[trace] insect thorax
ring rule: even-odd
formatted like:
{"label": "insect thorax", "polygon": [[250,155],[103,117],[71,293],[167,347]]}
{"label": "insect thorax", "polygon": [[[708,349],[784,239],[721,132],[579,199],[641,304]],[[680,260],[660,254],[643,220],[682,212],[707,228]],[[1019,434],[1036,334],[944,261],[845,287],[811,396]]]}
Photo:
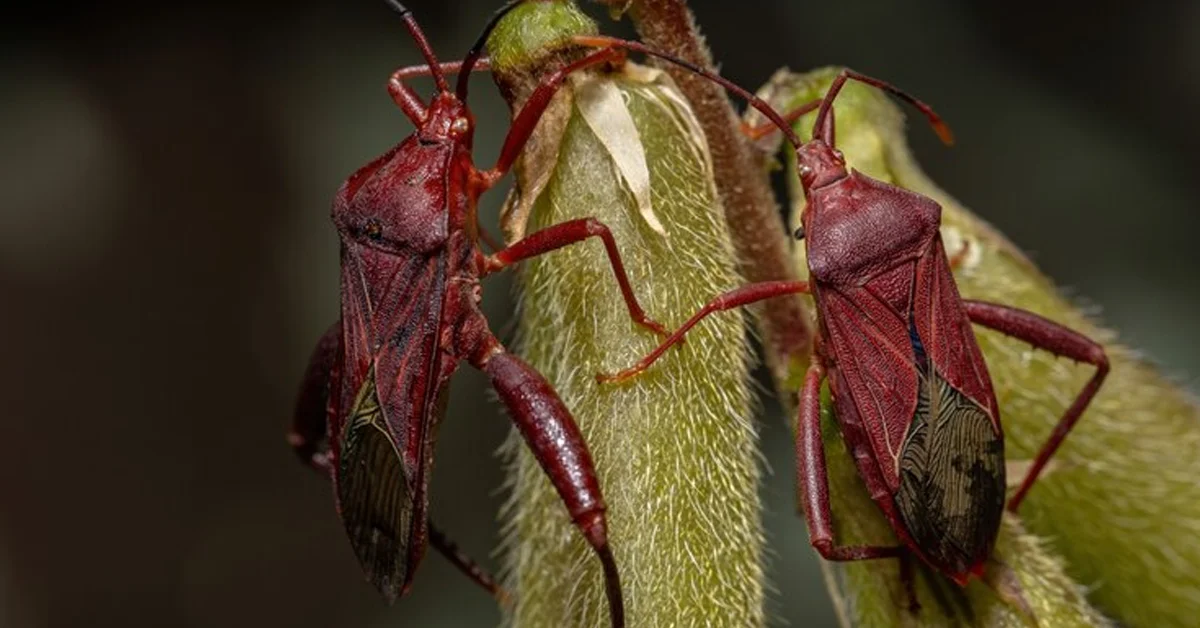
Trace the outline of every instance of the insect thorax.
{"label": "insect thorax", "polygon": [[856,171],[838,183],[814,192],[811,197],[805,223],[808,263],[812,276],[819,281],[833,285],[860,284],[867,279],[925,251],[939,229],[941,209],[937,203],[926,197],[870,178]]}

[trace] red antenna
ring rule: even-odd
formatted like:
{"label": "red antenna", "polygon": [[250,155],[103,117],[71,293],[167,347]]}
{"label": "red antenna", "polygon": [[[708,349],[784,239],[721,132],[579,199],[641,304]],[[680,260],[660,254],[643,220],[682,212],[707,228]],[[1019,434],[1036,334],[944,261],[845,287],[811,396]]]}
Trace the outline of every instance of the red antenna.
{"label": "red antenna", "polygon": [[849,70],[842,70],[831,84],[822,102],[813,126],[813,138],[818,138],[828,145],[833,147],[832,125],[826,126],[826,118],[830,117],[832,104],[846,81],[852,79],[881,89],[911,104],[924,114],[941,140],[947,145],[952,145],[955,141],[948,126],[930,106],[900,89],[884,81]]}

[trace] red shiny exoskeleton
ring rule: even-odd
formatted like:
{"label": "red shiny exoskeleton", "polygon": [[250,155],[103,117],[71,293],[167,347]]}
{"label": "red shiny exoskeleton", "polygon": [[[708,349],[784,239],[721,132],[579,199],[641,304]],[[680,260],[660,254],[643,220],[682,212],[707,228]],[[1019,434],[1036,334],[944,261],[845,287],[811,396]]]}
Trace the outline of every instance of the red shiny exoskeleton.
{"label": "red shiny exoskeleton", "polygon": [[[407,591],[429,541],[479,583],[500,595],[492,580],[441,536],[427,521],[428,487],[438,426],[445,412],[449,379],[463,360],[487,374],[520,432],[563,500],[572,521],[595,551],[603,566],[612,625],[624,625],[622,594],[617,569],[607,538],[605,506],[590,454],[568,409],[545,378],[500,345],[479,308],[481,278],[524,259],[596,236],[602,241],[634,322],[661,334],[663,328],[646,317],[633,294],[610,230],[596,220],[581,219],[549,227],[489,256],[480,252],[475,200],[510,168],[553,95],[569,72],[615,59],[614,51],[600,51],[545,77],[514,122],[494,169],[478,171],[470,155],[474,121],[465,103],[468,74],[476,68],[486,35],[513,3],[499,12],[461,64],[440,65],[407,8],[393,2],[426,60],[426,65],[396,71],[388,85],[393,99],[417,128],[415,133],[350,176],[335,196],[332,217],[341,241],[341,316],[317,345],[301,390],[290,440],[300,457],[333,478],[336,505],[354,550],[369,579],[390,602]],[[422,74],[432,74],[439,92],[427,107],[403,80]],[[443,72],[460,72],[455,92],[449,89]]]}
{"label": "red shiny exoskeleton", "polygon": [[[963,586],[972,574],[981,575],[994,545],[1005,504],[1005,464],[999,408],[986,364],[970,325],[977,323],[1058,355],[1096,366],[1096,373],[1065,412],[1007,505],[1014,512],[1095,394],[1110,369],[1100,344],[1036,314],[998,304],[961,299],[939,231],[941,208],[934,200],[851,171],[834,145],[832,103],[848,78],[871,84],[911,102],[926,114],[947,143],[949,132],[929,107],[888,84],[850,71],[842,71],[820,102],[812,140],[802,144],[780,115],[746,91],[721,79],[723,85],[744,97],[792,141],[807,202],[797,236],[805,241],[811,281],[754,283],[716,297],[636,365],[617,374],[597,376],[603,382],[621,381],[642,372],[707,315],[778,296],[809,292],[815,301],[819,332],[814,359],[800,395],[797,435],[797,478],[812,544],[825,559],[840,561],[903,556],[906,550]],[[820,389],[828,378],[841,432],[870,494],[893,528],[902,546],[839,546],[833,534],[820,423]]]}

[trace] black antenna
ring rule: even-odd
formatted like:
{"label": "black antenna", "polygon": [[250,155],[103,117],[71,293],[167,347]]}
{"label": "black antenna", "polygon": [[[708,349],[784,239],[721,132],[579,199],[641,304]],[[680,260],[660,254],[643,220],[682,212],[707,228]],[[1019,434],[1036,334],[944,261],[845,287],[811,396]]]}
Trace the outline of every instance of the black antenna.
{"label": "black antenna", "polygon": [[488,39],[500,20],[525,0],[511,0],[506,4],[496,11],[486,24],[483,30],[473,45],[464,56],[457,81],[455,93],[460,101],[465,102],[467,97],[469,77],[474,67],[481,56]]}
{"label": "black antenna", "polygon": [[385,0],[390,7],[397,12],[404,21],[412,37],[421,51],[429,67],[438,89],[442,92],[449,92],[449,87],[445,77],[441,70],[439,63],[423,32],[412,16],[412,12],[397,0]]}

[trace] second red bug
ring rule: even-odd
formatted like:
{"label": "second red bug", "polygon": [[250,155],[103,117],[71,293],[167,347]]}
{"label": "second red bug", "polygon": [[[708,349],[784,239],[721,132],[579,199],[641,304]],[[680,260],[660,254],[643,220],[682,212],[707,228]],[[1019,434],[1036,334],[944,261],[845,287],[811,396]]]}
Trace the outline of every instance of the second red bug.
{"label": "second red bug", "polygon": [[[858,80],[885,90],[919,107],[948,144],[950,132],[929,107],[889,84],[848,70],[841,73],[821,100],[811,142],[801,143],[784,119],[767,104],[731,82],[636,43],[589,36],[579,43],[637,49],[707,76],[746,99],[792,141],[807,202],[797,236],[805,241],[811,281],[754,283],[716,297],[636,365],[617,374],[597,376],[601,382],[623,381],[645,370],[706,316],[774,297],[808,292],[815,300],[819,331],[814,359],[801,389],[797,430],[797,477],[812,545],[828,560],[847,561],[914,555],[963,586],[972,575],[981,575],[994,546],[1005,504],[1005,460],[999,408],[985,362],[970,325],[979,324],[1067,358],[1096,366],[1096,371],[1053,430],[1006,507],[1014,512],[1096,393],[1110,369],[1104,349],[1091,339],[1035,314],[1009,306],[960,298],[940,234],[941,208],[934,200],[849,170],[834,140],[833,103],[846,80]],[[900,546],[842,546],[835,540],[820,425],[820,388],[829,380],[838,421],[861,477],[900,541]]]}

